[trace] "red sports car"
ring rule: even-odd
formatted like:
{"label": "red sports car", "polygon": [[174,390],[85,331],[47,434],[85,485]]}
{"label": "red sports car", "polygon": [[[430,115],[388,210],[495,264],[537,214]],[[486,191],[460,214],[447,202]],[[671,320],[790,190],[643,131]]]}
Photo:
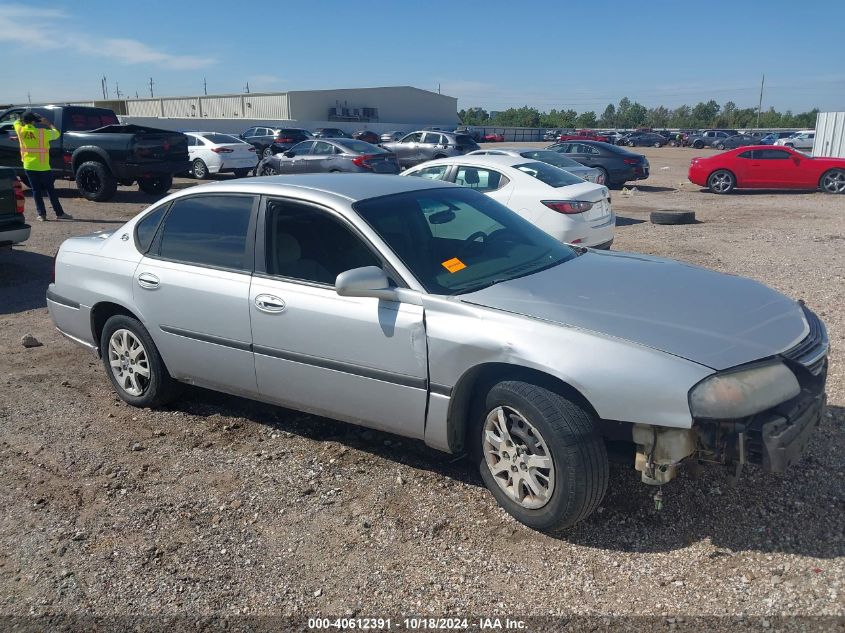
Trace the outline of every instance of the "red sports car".
{"label": "red sports car", "polygon": [[762,189],[820,189],[830,193],[845,194],[845,159],[838,158],[812,157],[790,148],[758,145],[741,147],[712,156],[693,158],[690,164],[688,178],[693,183],[710,189],[713,193],[726,194],[737,188]]}
{"label": "red sports car", "polygon": [[485,134],[482,138],[482,142],[504,142],[504,135],[500,134],[490,133],[492,134]]}

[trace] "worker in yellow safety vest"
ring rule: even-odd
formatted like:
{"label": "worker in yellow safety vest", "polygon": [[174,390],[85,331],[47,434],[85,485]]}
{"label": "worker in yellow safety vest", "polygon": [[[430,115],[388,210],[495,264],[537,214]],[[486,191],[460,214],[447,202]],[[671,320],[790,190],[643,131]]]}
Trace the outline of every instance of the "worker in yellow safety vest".
{"label": "worker in yellow safety vest", "polygon": [[[45,116],[40,117],[31,111],[26,111],[20,119],[13,124],[18,139],[23,167],[35,200],[38,220],[42,221],[46,220],[46,210],[43,198],[44,194],[48,195],[57,219],[69,220],[73,218],[63,210],[54,185],[49,156],[50,142],[59,138],[60,133]],[[47,127],[36,127],[37,121]]]}

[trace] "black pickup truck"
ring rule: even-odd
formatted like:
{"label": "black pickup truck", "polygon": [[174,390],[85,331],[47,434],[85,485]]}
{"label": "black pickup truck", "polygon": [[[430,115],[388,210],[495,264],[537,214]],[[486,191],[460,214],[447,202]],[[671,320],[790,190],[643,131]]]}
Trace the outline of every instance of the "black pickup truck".
{"label": "black pickup truck", "polygon": [[[81,196],[94,201],[106,201],[114,196],[118,184],[128,186],[137,182],[141,191],[150,194],[164,194],[172,185],[173,174],[189,171],[189,162],[186,136],[180,133],[134,125],[122,125],[112,110],[81,106],[46,106],[32,108],[35,114],[46,117],[63,135],[50,145],[50,160],[54,176],[75,180]],[[27,108],[16,107],[0,112],[0,167],[13,167],[19,175],[24,176],[14,124]]]}

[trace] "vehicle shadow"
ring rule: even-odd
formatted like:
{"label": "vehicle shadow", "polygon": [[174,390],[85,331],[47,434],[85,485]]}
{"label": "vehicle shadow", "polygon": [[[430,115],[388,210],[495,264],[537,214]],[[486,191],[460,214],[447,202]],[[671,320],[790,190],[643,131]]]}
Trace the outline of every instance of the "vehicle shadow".
{"label": "vehicle shadow", "polygon": [[647,222],[645,220],[616,215],[616,226],[627,226],[634,225]]}
{"label": "vehicle shadow", "polygon": [[[720,194],[730,196],[749,196],[772,195],[777,195],[788,196],[797,194],[818,193],[823,193],[815,189],[738,189],[726,194]],[[703,193],[713,194],[708,188],[700,188],[699,191]]]}
{"label": "vehicle shadow", "polygon": [[[631,466],[611,463],[609,489],[599,509],[586,520],[556,537],[571,543],[599,549],[644,553],[670,552],[707,539],[720,549],[713,557],[728,556],[741,551],[782,552],[827,559],[845,556],[843,484],[833,475],[841,465],[841,455],[845,445],[845,409],[833,405],[817,432],[804,459],[783,476],[769,474],[749,465],[735,484],[726,469],[719,466],[705,467],[697,478],[683,471],[676,480],[663,487],[664,509],[656,511],[653,496],[658,490],[640,483],[640,474]],[[192,387],[173,407],[197,416],[225,415],[245,418],[283,432],[318,441],[334,441],[411,468],[429,471],[473,487],[485,487],[476,469],[466,457],[440,453],[419,441]]]}
{"label": "vehicle shadow", "polygon": [[53,261],[51,257],[16,247],[11,248],[0,248],[0,315],[6,315],[46,307],[46,289],[52,276]]}
{"label": "vehicle shadow", "polygon": [[630,184],[632,185],[625,185],[630,187],[628,188],[636,187],[638,191],[643,192],[668,192],[677,191],[677,188],[673,187],[669,187],[648,185]]}

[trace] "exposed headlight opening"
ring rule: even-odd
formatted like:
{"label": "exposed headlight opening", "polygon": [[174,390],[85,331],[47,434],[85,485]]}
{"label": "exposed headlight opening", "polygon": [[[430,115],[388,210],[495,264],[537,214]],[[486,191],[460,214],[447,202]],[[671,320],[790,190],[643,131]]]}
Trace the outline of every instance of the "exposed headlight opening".
{"label": "exposed headlight opening", "polygon": [[796,397],[801,391],[797,378],[787,366],[780,362],[779,362],[716,374],[703,380],[690,391],[689,399],[691,414],[696,418],[719,419],[734,419],[753,415]]}

